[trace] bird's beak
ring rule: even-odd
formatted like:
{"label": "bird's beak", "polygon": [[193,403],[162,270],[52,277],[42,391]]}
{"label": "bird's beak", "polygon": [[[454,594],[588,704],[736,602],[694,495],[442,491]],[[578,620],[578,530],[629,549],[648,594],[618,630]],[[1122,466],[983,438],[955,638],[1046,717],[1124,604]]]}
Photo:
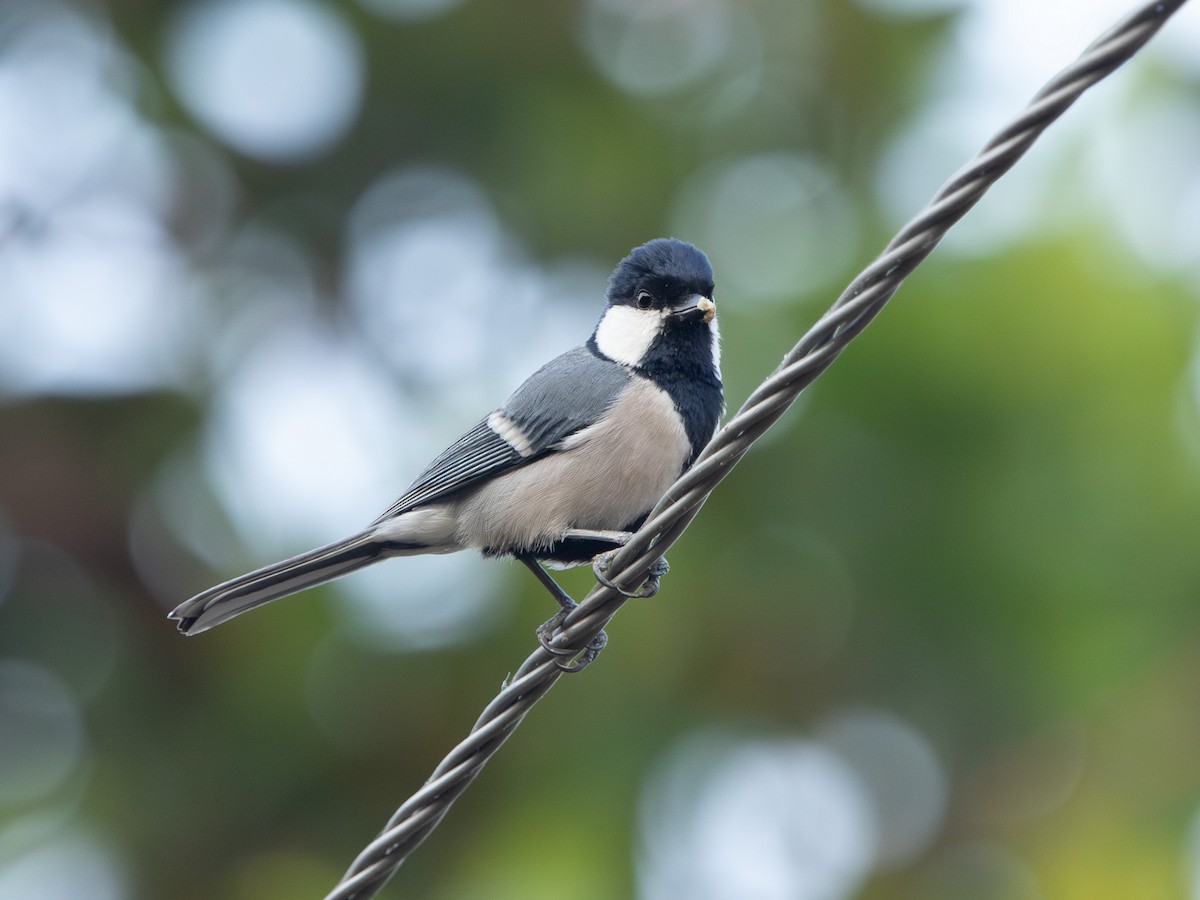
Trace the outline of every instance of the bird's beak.
{"label": "bird's beak", "polygon": [[716,314],[716,304],[712,299],[700,294],[694,294],[673,310],[672,317],[687,318],[699,314],[706,323],[711,323]]}

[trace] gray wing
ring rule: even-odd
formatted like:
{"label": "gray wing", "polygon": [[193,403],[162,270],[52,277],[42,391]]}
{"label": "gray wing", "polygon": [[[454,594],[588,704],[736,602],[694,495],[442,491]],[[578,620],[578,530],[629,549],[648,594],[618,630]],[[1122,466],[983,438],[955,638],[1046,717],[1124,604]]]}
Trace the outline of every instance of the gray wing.
{"label": "gray wing", "polygon": [[[373,524],[450,495],[455,492],[556,451],[564,439],[596,422],[629,382],[631,375],[627,368],[598,356],[586,347],[579,347],[552,360],[532,375],[509,397],[504,406],[470,430],[439,455],[389,509],[382,514]],[[491,423],[498,419],[501,425],[499,431]]]}

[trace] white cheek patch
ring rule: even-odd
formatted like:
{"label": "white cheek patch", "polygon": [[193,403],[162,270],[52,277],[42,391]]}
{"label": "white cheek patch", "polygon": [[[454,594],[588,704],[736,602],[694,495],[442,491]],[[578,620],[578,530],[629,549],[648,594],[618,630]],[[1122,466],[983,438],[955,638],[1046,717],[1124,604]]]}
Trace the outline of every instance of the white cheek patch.
{"label": "white cheek patch", "polygon": [[625,365],[634,366],[640,363],[662,328],[662,312],[655,310],[640,310],[630,306],[618,305],[607,308],[596,330],[596,344],[601,353],[608,358]]}
{"label": "white cheek patch", "polygon": [[500,411],[495,411],[488,416],[487,421],[488,426],[504,441],[523,457],[528,457],[533,453],[532,446],[523,429]]}

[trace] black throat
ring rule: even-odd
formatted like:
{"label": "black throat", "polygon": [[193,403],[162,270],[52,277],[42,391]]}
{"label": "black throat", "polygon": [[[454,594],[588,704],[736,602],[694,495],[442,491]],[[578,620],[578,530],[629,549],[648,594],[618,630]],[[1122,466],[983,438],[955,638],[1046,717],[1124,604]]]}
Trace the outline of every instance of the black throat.
{"label": "black throat", "polygon": [[635,370],[645,375],[668,394],[682,419],[692,449],[685,468],[690,466],[700,451],[712,437],[724,409],[723,387],[713,356],[713,334],[707,325],[693,322],[679,325],[671,333],[659,334]]}

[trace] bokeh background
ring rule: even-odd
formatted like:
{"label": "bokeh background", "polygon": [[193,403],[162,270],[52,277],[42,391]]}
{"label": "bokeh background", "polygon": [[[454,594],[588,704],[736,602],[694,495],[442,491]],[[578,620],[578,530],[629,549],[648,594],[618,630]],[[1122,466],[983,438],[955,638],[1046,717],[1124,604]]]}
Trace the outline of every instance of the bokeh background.
{"label": "bokeh background", "polygon": [[[716,266],[730,405],[738,404],[900,224],[1051,75],[1127,9],[1127,0],[507,0],[107,0],[0,1],[0,897],[34,900],[318,898],[452,745],[531,648],[549,601],[519,566],[459,556],[396,561],[265,609],[193,640],[177,636],[164,613],[208,584],[354,530],[382,511],[435,452],[495,405],[536,365],[585,338],[599,310],[606,273],[631,246],[667,233],[698,243]],[[1083,100],[948,238],[886,312],[724,483],[671,556],[673,569],[659,598],[626,606],[597,665],[558,684],[388,888],[387,897],[763,900],[987,900],[1200,898],[1200,10],[1186,8],[1143,55]]]}

